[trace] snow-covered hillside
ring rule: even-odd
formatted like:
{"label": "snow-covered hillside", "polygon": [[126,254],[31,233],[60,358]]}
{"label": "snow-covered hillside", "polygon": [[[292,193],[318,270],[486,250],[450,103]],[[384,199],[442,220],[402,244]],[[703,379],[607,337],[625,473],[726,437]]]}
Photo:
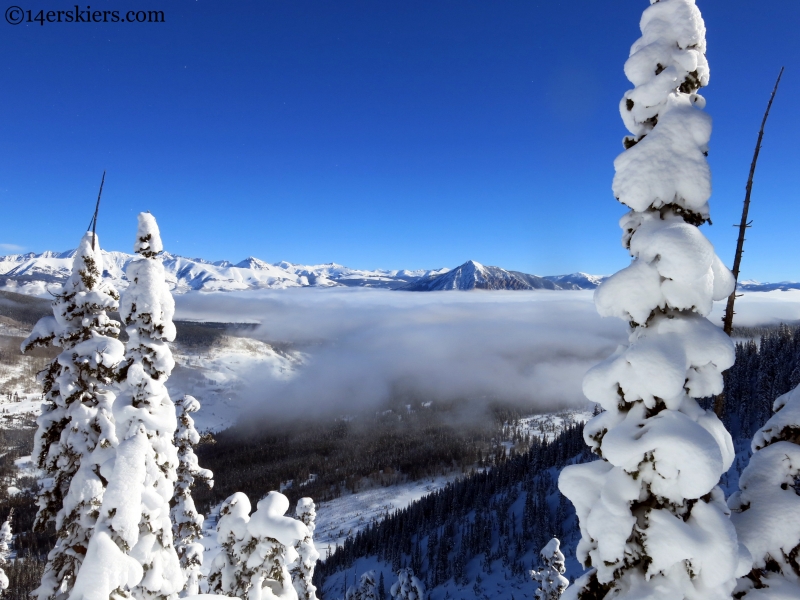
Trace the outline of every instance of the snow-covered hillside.
{"label": "snow-covered hillside", "polygon": [[270,345],[255,339],[225,335],[208,351],[194,352],[184,348],[176,349],[174,355],[177,366],[168,384],[171,397],[176,398],[189,394],[202,399],[201,410],[193,416],[199,430],[219,431],[235,423],[240,416],[243,406],[239,393],[243,387],[245,375],[256,370],[264,376],[279,380],[287,379],[293,376],[305,357],[302,353],[294,351],[278,352]]}

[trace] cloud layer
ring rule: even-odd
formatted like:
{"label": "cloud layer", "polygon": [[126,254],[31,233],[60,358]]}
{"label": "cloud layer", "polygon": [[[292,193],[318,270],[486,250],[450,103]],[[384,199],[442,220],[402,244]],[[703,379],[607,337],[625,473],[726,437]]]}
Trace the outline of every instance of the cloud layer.
{"label": "cloud layer", "polygon": [[406,293],[359,289],[300,289],[226,294],[191,294],[178,297],[178,318],[223,321],[252,321],[262,323],[254,336],[274,344],[287,344],[307,354],[306,364],[292,380],[283,382],[251,372],[242,398],[272,415],[294,416],[300,413],[352,413],[379,407],[392,399],[506,401],[528,409],[542,410],[585,405],[580,383],[586,370],[626,341],[626,324],[616,319],[601,319],[595,311],[591,292]]}
{"label": "cloud layer", "polygon": [[[383,406],[389,401],[404,398],[435,401],[465,399],[486,403],[494,400],[512,403],[533,412],[585,405],[581,384],[585,371],[627,341],[627,325],[619,319],[601,319],[595,311],[591,292],[549,291],[407,293],[353,288],[332,288],[189,294],[177,296],[177,318],[229,322],[256,322],[261,324],[253,336],[276,345],[285,345],[304,352],[308,360],[292,380],[280,381],[257,371],[242,374],[247,383],[239,398],[250,408],[275,417],[307,414],[354,413]],[[749,293],[737,301],[736,325],[750,326],[800,320],[800,291]],[[717,303],[710,320],[719,323],[725,303]]]}

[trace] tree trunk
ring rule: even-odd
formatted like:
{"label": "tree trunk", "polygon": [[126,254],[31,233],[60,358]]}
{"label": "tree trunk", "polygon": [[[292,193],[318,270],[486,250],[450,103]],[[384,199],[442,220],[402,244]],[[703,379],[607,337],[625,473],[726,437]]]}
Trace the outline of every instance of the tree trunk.
{"label": "tree trunk", "polygon": [[[732,272],[737,282],[739,274],[746,229],[750,227],[752,222],[747,222],[754,175],[764,133],[765,126],[784,68],[783,66],[780,71],[766,109],[758,136],[753,158],[746,187],[746,193],[743,205],[742,215],[739,227],[739,232]],[[734,305],[737,295],[736,286],[727,301],[726,310],[723,319],[723,330],[730,336],[732,332],[732,324],[734,312]],[[725,397],[724,392],[715,397],[714,410],[718,417],[722,418]]]}

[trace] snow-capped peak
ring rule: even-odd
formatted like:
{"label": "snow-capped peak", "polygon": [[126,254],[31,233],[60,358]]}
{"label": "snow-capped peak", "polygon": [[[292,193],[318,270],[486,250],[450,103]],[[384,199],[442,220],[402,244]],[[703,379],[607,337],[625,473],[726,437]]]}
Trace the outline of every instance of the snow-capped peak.
{"label": "snow-capped peak", "polygon": [[268,270],[274,268],[274,266],[260,259],[251,256],[235,265],[238,268],[249,269],[264,270]]}

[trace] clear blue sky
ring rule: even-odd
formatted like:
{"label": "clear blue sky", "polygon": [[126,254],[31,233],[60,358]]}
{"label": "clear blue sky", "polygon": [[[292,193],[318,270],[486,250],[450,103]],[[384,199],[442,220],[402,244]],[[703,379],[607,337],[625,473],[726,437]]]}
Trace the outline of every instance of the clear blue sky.
{"label": "clear blue sky", "polygon": [[[534,273],[613,272],[628,262],[619,242],[618,217],[624,212],[609,190],[624,131],[616,106],[628,84],[622,69],[647,1],[597,2],[351,0],[321,1],[94,0],[92,9],[161,9],[165,24],[90,23],[0,24],[0,243],[35,251],[73,248],[90,218],[102,170],[108,170],[99,230],[106,249],[131,250],[137,211],[150,210],[159,220],[169,252],[237,261],[251,254],[269,261],[336,262],[359,268],[412,268],[454,266],[468,259]],[[714,177],[713,226],[704,230],[730,264],[746,177],[761,117],[780,65],[788,67],[770,119],[756,180],[743,276],[765,280],[800,279],[800,147],[800,41],[800,3],[783,0],[699,0],[708,28],[711,85],[704,91],[714,123],[710,159]],[[24,9],[69,9],[74,2],[15,0]]]}

